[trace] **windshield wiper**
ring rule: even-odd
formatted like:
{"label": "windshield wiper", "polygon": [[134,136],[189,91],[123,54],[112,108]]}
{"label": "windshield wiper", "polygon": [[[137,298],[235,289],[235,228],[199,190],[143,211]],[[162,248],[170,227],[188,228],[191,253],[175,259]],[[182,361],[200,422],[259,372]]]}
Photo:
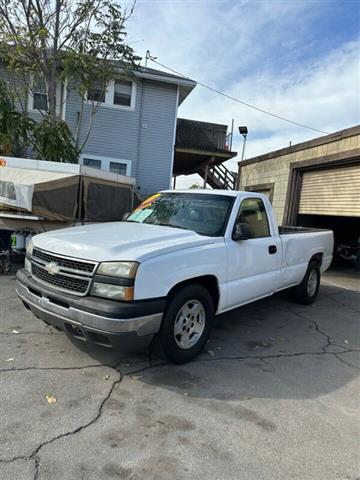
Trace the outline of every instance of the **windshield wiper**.
{"label": "windshield wiper", "polygon": [[141,222],[134,220],[125,220],[125,222],[129,222],[142,224],[146,224],[151,225],[168,227],[181,229],[189,231],[190,230],[185,227],[181,227],[183,226],[169,224],[163,223],[157,223],[149,222],[143,221],[145,222]]}

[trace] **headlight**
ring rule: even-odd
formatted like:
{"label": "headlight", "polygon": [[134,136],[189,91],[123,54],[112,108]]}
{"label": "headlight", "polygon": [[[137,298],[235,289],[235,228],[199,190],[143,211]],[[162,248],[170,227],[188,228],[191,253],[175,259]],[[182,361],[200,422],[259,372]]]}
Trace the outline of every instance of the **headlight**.
{"label": "headlight", "polygon": [[136,272],[138,268],[139,264],[136,262],[104,262],[100,264],[100,265],[96,273],[100,275],[105,275],[126,278],[135,278]]}
{"label": "headlight", "polygon": [[116,300],[129,301],[133,300],[134,294],[134,287],[129,287],[114,285],[99,283],[95,282],[92,287],[90,295]]}
{"label": "headlight", "polygon": [[26,248],[26,256],[31,257],[33,252],[33,242],[34,241],[30,240],[29,241]]}

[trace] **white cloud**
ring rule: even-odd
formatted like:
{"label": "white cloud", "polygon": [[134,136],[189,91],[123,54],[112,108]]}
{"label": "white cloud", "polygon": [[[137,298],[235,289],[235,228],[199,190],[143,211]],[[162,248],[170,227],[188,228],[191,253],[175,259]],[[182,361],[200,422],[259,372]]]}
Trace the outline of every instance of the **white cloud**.
{"label": "white cloud", "polygon": [[[359,59],[360,41],[348,42],[325,54],[317,55],[314,49],[314,38],[309,35],[315,18],[324,13],[319,2],[175,2],[171,1],[155,2],[140,1],[128,26],[130,39],[138,53],[143,54],[147,48],[160,62],[233,96],[280,115],[328,132],[332,132],[359,123],[360,115],[360,68]],[[231,119],[235,118],[235,125],[247,125],[249,130],[246,158],[287,146],[291,140],[293,144],[321,135],[314,132],[262,114],[207,90],[198,85],[179,109],[179,116],[230,125]],[[233,149],[241,152],[241,136],[235,131]],[[184,178],[176,186],[190,186],[195,178]],[[237,158],[226,163],[233,170],[237,170]],[[300,62],[301,54],[307,54]]]}

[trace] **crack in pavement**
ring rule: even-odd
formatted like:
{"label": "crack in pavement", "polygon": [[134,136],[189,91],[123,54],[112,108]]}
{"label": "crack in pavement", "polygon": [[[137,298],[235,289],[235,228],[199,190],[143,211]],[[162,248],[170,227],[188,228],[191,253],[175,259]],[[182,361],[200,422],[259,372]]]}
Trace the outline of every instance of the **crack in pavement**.
{"label": "crack in pavement", "polygon": [[331,335],[329,335],[320,328],[317,322],[313,319],[309,318],[303,314],[302,314],[298,312],[293,312],[295,315],[307,321],[314,326],[316,332],[322,336],[326,339],[327,343],[326,345],[322,347],[323,352],[326,353],[332,353],[325,350],[331,346],[335,346],[340,348],[344,348],[344,346],[334,342],[331,338]]}
{"label": "crack in pavement", "polygon": [[[107,394],[100,403],[96,415],[88,422],[80,426],[75,429],[58,435],[40,444],[30,455],[24,456],[17,456],[7,460],[0,458],[0,464],[8,464],[18,460],[24,460],[26,461],[35,460],[35,475],[34,480],[38,480],[40,463],[38,455],[40,451],[43,447],[53,443],[59,439],[74,435],[91,426],[100,419],[107,401],[109,400],[116,386],[120,384],[125,377],[140,373],[149,370],[163,367],[170,364],[166,362],[156,364],[152,364],[151,354],[149,354],[149,365],[137,370],[123,374],[117,369],[121,366],[122,362],[118,363],[115,367],[107,366],[117,371],[119,378],[113,382]],[[359,350],[345,350],[335,353],[324,351],[324,346],[321,352],[298,352],[290,354],[255,355],[221,357],[205,359],[206,358],[200,358],[194,361],[194,363],[221,361],[228,361],[252,359],[257,359],[266,363],[274,368],[270,363],[265,360],[270,359],[296,357],[306,355],[330,355],[334,356],[340,361],[353,368],[358,368],[340,358],[337,354],[359,351]],[[69,370],[73,369],[72,367],[57,367],[58,370]],[[98,367],[103,365],[91,365],[86,368]],[[86,367],[75,367],[74,369],[82,369]],[[52,370],[52,368],[47,369]]]}
{"label": "crack in pavement", "polygon": [[[229,356],[223,356],[208,358],[198,358],[191,363],[214,362],[218,361],[247,360],[258,360],[263,361],[269,365],[272,366],[269,362],[265,361],[270,359],[289,358],[310,355],[308,356],[330,355],[336,356],[345,353],[360,352],[360,349],[347,349],[336,353],[323,351],[317,352],[304,352],[286,353],[263,355],[251,355]],[[153,365],[149,365],[137,370],[134,370],[123,375],[123,377],[134,375],[153,369],[160,367],[164,367],[170,365],[168,362],[166,362]],[[354,366],[349,364],[349,366]]]}
{"label": "crack in pavement", "polygon": [[101,417],[103,410],[104,406],[111,396],[115,388],[123,379],[123,375],[119,372],[116,373],[119,373],[119,378],[113,381],[109,390],[106,396],[104,397],[99,406],[96,415],[88,422],[80,426],[75,429],[58,435],[42,443],[29,455],[16,456],[8,460],[1,459],[0,464],[8,464],[18,460],[24,460],[26,461],[35,460],[35,465],[36,467],[34,480],[38,478],[39,472],[39,460],[37,455],[42,448],[62,438],[74,435],[89,427],[95,423]]}
{"label": "crack in pavement", "polygon": [[[7,460],[0,458],[0,464],[8,464],[18,460],[35,461],[35,471],[34,480],[38,479],[40,472],[40,467],[39,452],[43,447],[53,443],[60,439],[75,435],[80,432],[89,427],[99,420],[103,412],[107,402],[111,397],[117,385],[119,385],[125,377],[141,373],[152,369],[161,368],[170,364],[166,362],[154,364],[150,349],[147,360],[149,364],[137,370],[133,370],[124,374],[119,370],[125,361],[118,362],[114,365],[100,364],[94,364],[81,367],[29,367],[6,369],[1,369],[0,371],[56,370],[84,370],[88,368],[96,368],[107,367],[113,369],[119,374],[119,378],[113,381],[108,392],[101,402],[94,417],[89,421],[73,430],[62,433],[42,443],[28,455],[17,456]],[[358,369],[358,367],[348,362],[339,356],[340,354],[360,351],[357,349],[344,349],[336,353],[327,351],[327,348],[331,346],[344,347],[333,342],[330,335],[323,331],[315,320],[309,318],[298,312],[291,312],[300,318],[304,319],[314,326],[315,331],[320,335],[325,338],[326,342],[319,352],[306,352],[284,353],[264,355],[252,355],[224,356],[212,358],[197,358],[193,363],[224,361],[240,361],[250,359],[256,359],[268,365],[275,371],[274,366],[267,360],[272,359],[298,357],[308,355],[331,355],[347,366]],[[340,301],[335,302],[342,305]],[[32,332],[21,332],[24,334]],[[43,332],[33,332],[39,334]],[[54,333],[45,333],[49,335]],[[351,310],[357,311],[355,308]]]}
{"label": "crack in pavement", "polygon": [[35,463],[35,467],[34,480],[37,480],[39,475],[40,460],[38,456],[36,455],[34,458]]}
{"label": "crack in pavement", "polygon": [[[360,367],[356,366],[340,357],[339,354],[348,353],[350,352],[337,352],[332,354],[341,362],[350,367],[355,369],[359,369],[360,371]],[[349,351],[351,352],[355,351],[353,350],[354,351]]]}
{"label": "crack in pavement", "polygon": [[82,366],[64,367],[36,367],[34,366],[24,367],[6,368],[0,369],[0,373],[2,372],[17,371],[29,371],[33,370],[46,371],[77,370],[83,370],[91,368],[97,368],[105,367],[113,369],[120,373],[119,367],[123,366],[129,369],[133,364],[134,366],[140,363],[144,363],[144,360],[129,362],[125,362],[122,360],[113,364],[100,363],[96,364],[91,364]]}
{"label": "crack in pavement", "polygon": [[357,352],[360,352],[360,350],[354,349],[356,350],[344,350],[336,353],[330,352],[302,352],[290,353],[286,354],[286,353],[258,356],[224,356],[214,358],[210,358],[206,359],[205,358],[196,360],[195,362],[211,362],[221,360],[238,360],[257,359],[261,361],[264,360],[271,359],[288,358],[304,356],[308,355],[310,356],[331,355],[335,356],[338,354]]}
{"label": "crack in pavement", "polygon": [[58,370],[84,370],[90,368],[94,368],[99,367],[97,368],[106,367],[111,368],[116,370],[116,368],[118,364],[112,365],[101,363],[99,364],[95,364],[76,367],[26,367],[12,368],[4,369],[0,369],[0,372],[19,371],[26,371],[35,370],[44,371],[51,370],[49,371]]}

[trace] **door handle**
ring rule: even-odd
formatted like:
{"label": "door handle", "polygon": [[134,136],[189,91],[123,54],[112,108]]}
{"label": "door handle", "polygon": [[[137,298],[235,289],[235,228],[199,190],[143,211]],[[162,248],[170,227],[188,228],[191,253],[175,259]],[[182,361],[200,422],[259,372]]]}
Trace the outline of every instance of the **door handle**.
{"label": "door handle", "polygon": [[275,254],[277,252],[277,248],[276,245],[270,245],[268,248],[269,254]]}

